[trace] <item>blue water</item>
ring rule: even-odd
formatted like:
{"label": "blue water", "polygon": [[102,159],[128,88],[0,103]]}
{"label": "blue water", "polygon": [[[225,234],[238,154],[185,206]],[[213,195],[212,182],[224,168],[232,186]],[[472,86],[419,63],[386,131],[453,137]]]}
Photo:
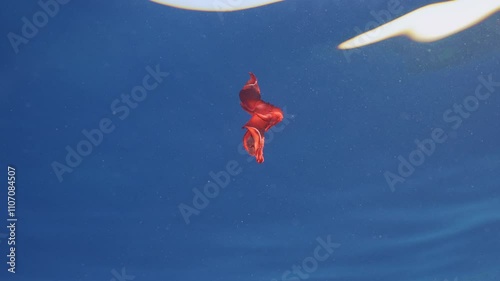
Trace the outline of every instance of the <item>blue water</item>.
{"label": "blue water", "polygon": [[[420,44],[404,38],[393,39],[348,53],[336,50],[335,45],[357,34],[354,28],[364,29],[375,13],[387,9],[387,0],[359,1],[291,1],[251,10],[224,14],[183,11],[140,0],[130,1],[73,1],[60,6],[60,10],[25,43],[12,46],[8,33],[22,34],[23,17],[31,19],[41,8],[36,2],[8,1],[1,10],[0,118],[1,132],[0,152],[2,171],[0,247],[1,280],[44,281],[201,281],[261,281],[280,280],[349,281],[500,281],[500,180],[499,122],[500,118],[500,86],[485,87],[481,79],[500,81],[500,17],[496,15],[464,32],[432,44]],[[249,70],[258,76],[263,99],[286,110],[286,119],[267,138],[264,163],[259,165],[241,150],[242,126],[250,117],[239,106],[238,92],[247,80]],[[8,272],[7,164],[16,167],[16,274]],[[167,73],[147,82],[156,86],[131,107],[120,96],[130,94],[149,74],[147,67]],[[66,162],[67,152],[88,139],[81,131],[94,132],[97,145],[79,147],[88,155]],[[432,1],[401,1],[402,15]],[[194,197],[208,185],[220,189],[205,200]],[[403,168],[404,177],[397,171],[402,158],[409,162],[410,153],[418,165]],[[454,113],[454,105],[469,102],[467,114]],[[415,139],[427,143],[427,155],[418,150]],[[189,206],[194,213],[183,217],[178,206]],[[383,174],[401,177],[391,187]],[[478,86],[483,99],[474,101]],[[53,169],[56,162],[69,170]],[[98,138],[101,127],[108,131]],[[218,182],[210,174],[219,174]]]}

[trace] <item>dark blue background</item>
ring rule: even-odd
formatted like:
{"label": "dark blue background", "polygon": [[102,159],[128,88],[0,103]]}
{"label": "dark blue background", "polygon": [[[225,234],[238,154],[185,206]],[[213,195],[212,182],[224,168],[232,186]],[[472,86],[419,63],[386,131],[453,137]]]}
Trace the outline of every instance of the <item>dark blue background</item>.
{"label": "dark blue background", "polygon": [[[327,281],[459,281],[498,281],[500,256],[499,144],[500,88],[474,112],[407,180],[392,193],[382,173],[397,170],[397,155],[407,156],[415,147],[414,140],[428,138],[435,127],[450,128],[441,114],[474,92],[479,75],[491,75],[500,82],[499,16],[491,17],[480,25],[434,44],[420,44],[401,37],[360,49],[347,60],[345,54],[334,46],[355,35],[354,27],[362,27],[374,17],[369,12],[386,9],[387,1],[289,1],[256,9],[224,14],[183,11],[145,1],[70,1],[15,55],[7,37],[8,32],[20,34],[23,16],[30,17],[41,8],[35,2],[9,1],[1,10],[0,122],[1,130],[0,154],[2,167],[12,163],[17,169],[17,274],[6,273],[7,240],[0,238],[1,280],[72,281],[76,280],[109,281],[123,269],[137,281],[159,280],[262,281],[281,278],[282,273],[312,254],[318,237],[330,237],[341,246],[311,274],[309,280]],[[259,165],[238,151],[248,116],[239,106],[238,92],[248,78],[249,70],[258,76],[264,100],[287,109],[292,121],[265,146],[265,163]],[[50,165],[54,161],[64,162],[66,145],[73,147],[84,138],[80,131],[97,128],[101,118],[111,118],[116,127],[60,184]],[[178,209],[179,203],[192,204],[193,188],[202,188],[210,180],[209,171],[219,172],[233,159],[244,169],[186,226]],[[146,67],[158,65],[171,75],[122,121],[111,114],[110,103],[142,82]],[[432,1],[402,1],[404,14]],[[6,187],[0,197],[2,220],[6,215]]]}

